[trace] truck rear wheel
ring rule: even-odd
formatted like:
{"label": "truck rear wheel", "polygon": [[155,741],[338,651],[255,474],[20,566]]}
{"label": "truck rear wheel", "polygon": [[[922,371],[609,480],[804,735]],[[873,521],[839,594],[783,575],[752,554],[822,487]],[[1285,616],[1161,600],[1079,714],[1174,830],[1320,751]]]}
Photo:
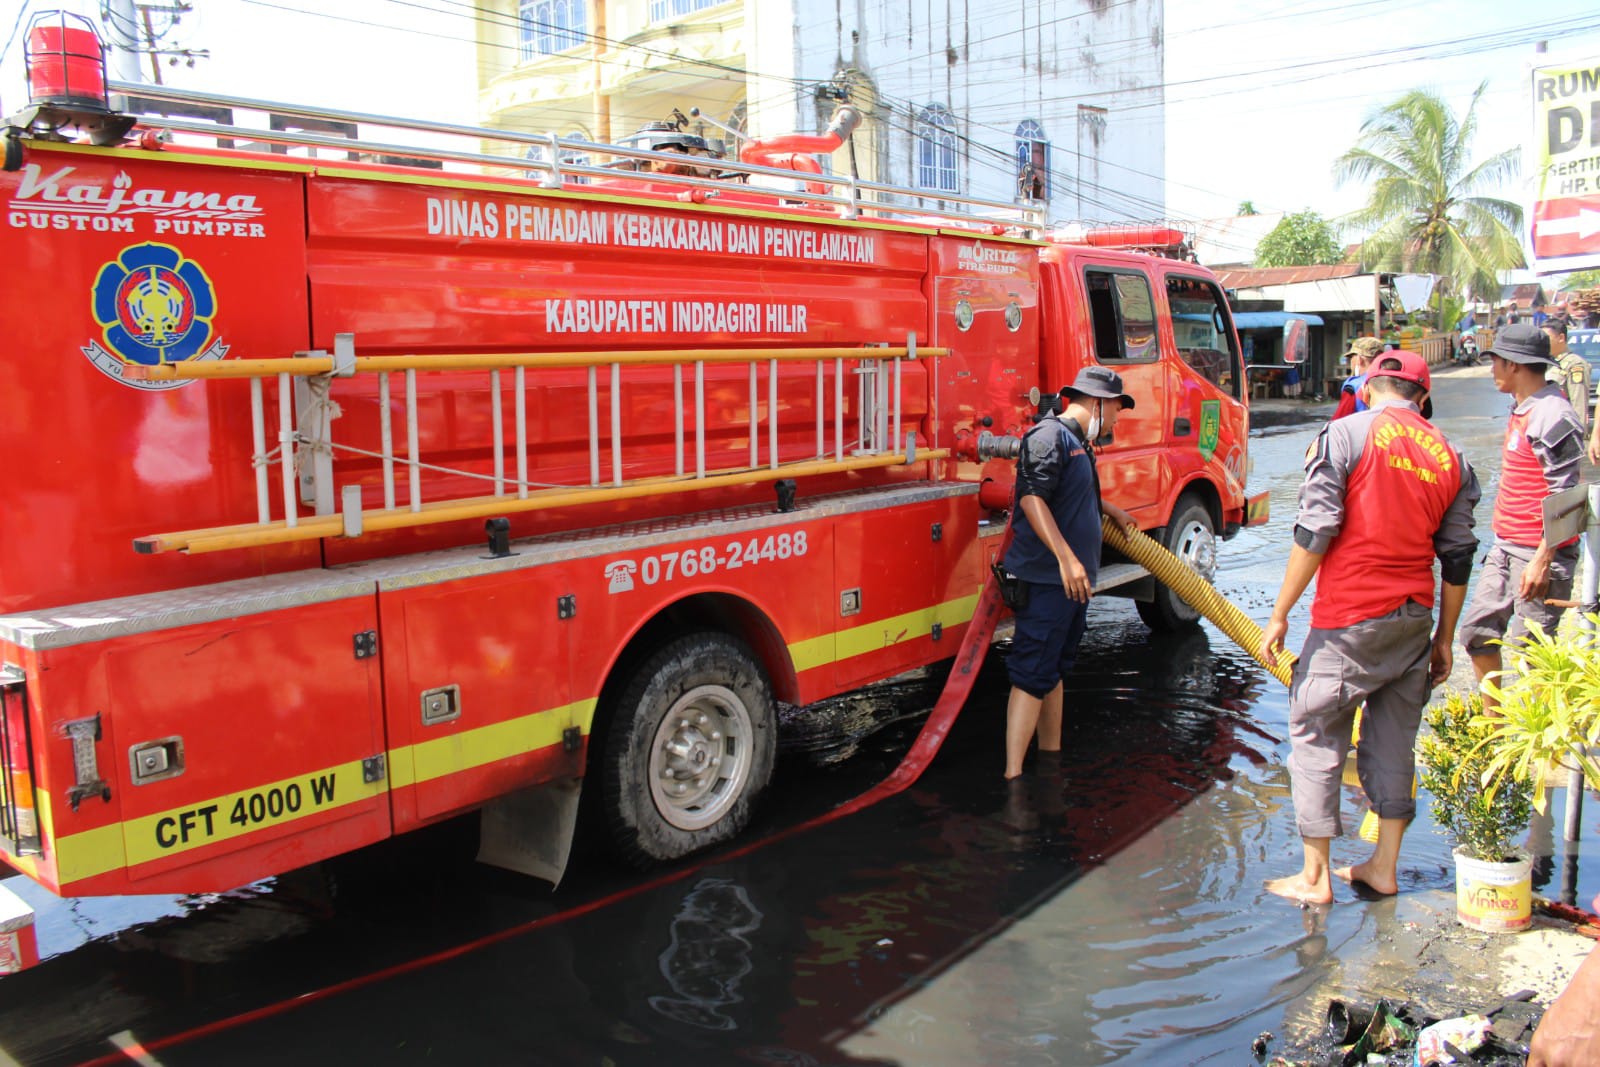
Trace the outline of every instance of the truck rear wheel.
{"label": "truck rear wheel", "polygon": [[775,753],[776,718],[771,687],[753,653],[742,642],[721,633],[696,633],[674,640],[643,662],[620,693],[602,756],[604,811],[614,849],[625,862],[640,868],[676,859],[733,837],[749,823],[755,801],[770,779]]}
{"label": "truck rear wheel", "polygon": [[[1163,532],[1161,543],[1169,551],[1187,563],[1208,582],[1214,579],[1216,568],[1216,545],[1215,526],[1209,509],[1197,496],[1185,494],[1178,500],[1171,520]],[[1142,620],[1154,631],[1168,632],[1197,626],[1201,615],[1165,584],[1156,580],[1154,600],[1137,602],[1137,608]]]}

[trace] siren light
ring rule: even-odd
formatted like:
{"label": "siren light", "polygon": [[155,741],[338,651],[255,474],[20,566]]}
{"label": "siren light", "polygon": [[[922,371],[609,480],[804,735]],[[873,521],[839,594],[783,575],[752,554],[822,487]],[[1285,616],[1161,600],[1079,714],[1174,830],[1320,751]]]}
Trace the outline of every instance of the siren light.
{"label": "siren light", "polygon": [[113,111],[109,104],[104,42],[93,23],[83,16],[60,10],[38,12],[30,21],[24,43],[24,58],[29,99],[27,108],[3,119],[4,170],[12,171],[22,167],[22,139],[66,140],[59,130],[74,126],[95,145],[118,144],[132,127],[136,118]]}
{"label": "siren light", "polygon": [[24,58],[31,104],[56,106],[109,112],[106,87],[105,47],[95,27],[84,17],[57,9],[37,14],[30,23],[25,41]]}

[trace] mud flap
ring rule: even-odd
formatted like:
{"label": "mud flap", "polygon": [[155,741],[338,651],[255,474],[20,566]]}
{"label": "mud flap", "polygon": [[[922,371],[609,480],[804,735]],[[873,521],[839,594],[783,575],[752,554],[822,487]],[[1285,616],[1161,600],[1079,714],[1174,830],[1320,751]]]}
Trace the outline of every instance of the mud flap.
{"label": "mud flap", "polygon": [[481,808],[479,862],[542,879],[558,886],[568,860],[576,826],[581,790],[581,779],[572,778],[526,789],[491,801]]}

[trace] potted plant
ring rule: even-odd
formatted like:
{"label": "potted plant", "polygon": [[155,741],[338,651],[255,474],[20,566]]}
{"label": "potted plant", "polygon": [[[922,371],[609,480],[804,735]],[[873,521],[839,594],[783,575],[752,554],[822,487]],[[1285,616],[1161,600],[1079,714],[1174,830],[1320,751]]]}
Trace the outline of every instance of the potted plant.
{"label": "potted plant", "polygon": [[1532,784],[1535,809],[1545,812],[1545,778],[1555,767],[1578,767],[1590,789],[1600,789],[1600,763],[1595,754],[1600,741],[1600,614],[1592,613],[1556,634],[1546,634],[1537,623],[1531,623],[1526,640],[1504,646],[1506,669],[1484,680],[1484,690],[1499,702],[1497,712],[1485,717],[1486,778],[1496,784],[1517,780]]}
{"label": "potted plant", "polygon": [[1525,831],[1532,815],[1532,785],[1511,775],[1496,779],[1489,771],[1496,754],[1490,743],[1495,721],[1483,714],[1481,695],[1452,692],[1428,709],[1424,718],[1430,730],[1420,739],[1418,759],[1422,786],[1431,794],[1434,819],[1455,841],[1457,916],[1462,925],[1486,931],[1516,931],[1531,924],[1531,859],[1516,843]]}

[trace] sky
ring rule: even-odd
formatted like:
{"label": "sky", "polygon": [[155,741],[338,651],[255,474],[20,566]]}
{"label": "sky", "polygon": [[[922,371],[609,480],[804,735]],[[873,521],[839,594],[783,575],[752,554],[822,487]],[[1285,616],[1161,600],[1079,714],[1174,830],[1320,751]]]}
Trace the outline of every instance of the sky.
{"label": "sky", "polygon": [[[1167,8],[1167,145],[1168,209],[1182,217],[1203,218],[1232,214],[1243,199],[1262,211],[1314,210],[1330,218],[1358,207],[1365,197],[1359,184],[1335,185],[1334,161],[1358,140],[1363,120],[1413,88],[1435,91],[1463,114],[1479,84],[1488,83],[1478,107],[1474,155],[1480,159],[1526,142],[1531,134],[1530,66],[1554,59],[1586,58],[1600,63],[1600,5],[1591,0],[1543,0],[1525,5],[1495,0],[1222,0],[1215,3],[1169,0]],[[1505,196],[1521,202],[1530,192],[1526,177]],[[1538,40],[1549,42],[1543,57],[1534,51]]]}
{"label": "sky", "polygon": [[[1167,214],[1184,221],[1232,215],[1243,200],[1262,212],[1313,210],[1332,218],[1360,205],[1362,188],[1334,184],[1334,160],[1358,138],[1362,122],[1381,106],[1413,88],[1429,88],[1464,110],[1480,81],[1489,83],[1478,110],[1477,153],[1482,156],[1524,143],[1531,131],[1528,67],[1538,59],[1600,59],[1600,4],[1593,0],[1543,0],[1526,6],[1497,0],[1166,0],[1166,130]],[[165,34],[166,43],[210,52],[193,65],[162,66],[167,83],[234,95],[322,104],[343,109],[475,123],[476,71],[471,4],[462,0],[191,0],[195,9]],[[20,30],[0,61],[0,109],[10,112],[23,103]],[[89,0],[0,0],[0,33],[10,34],[20,15],[55,6],[97,15],[99,3]],[[1157,127],[1147,111],[1110,119]],[[1523,201],[1529,188],[1525,179],[1504,194]],[[1538,40],[1549,41],[1544,58],[1534,52]]]}

